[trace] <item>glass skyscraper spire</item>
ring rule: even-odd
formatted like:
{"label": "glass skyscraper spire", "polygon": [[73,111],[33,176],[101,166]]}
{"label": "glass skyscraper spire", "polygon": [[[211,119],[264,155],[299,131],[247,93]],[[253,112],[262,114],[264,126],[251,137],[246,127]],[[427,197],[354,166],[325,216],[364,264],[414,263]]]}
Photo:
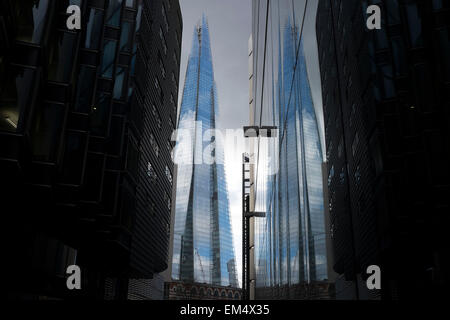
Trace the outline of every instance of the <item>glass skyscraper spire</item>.
{"label": "glass skyscraper spire", "polygon": [[179,135],[175,152],[175,161],[178,166],[175,211],[175,222],[173,244],[172,277],[175,280],[237,287],[237,277],[228,202],[227,186],[225,177],[222,140],[214,137],[213,131],[216,127],[218,112],[217,96],[213,70],[208,23],[204,15],[194,30],[193,43],[187,68],[178,126]]}

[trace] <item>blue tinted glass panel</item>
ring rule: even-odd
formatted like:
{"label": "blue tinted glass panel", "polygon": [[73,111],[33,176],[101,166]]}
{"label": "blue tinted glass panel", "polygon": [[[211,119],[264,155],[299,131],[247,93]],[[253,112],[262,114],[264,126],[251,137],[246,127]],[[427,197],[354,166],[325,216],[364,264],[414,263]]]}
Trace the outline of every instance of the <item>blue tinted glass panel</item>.
{"label": "blue tinted glass panel", "polygon": [[107,12],[106,17],[106,24],[112,26],[118,27],[120,23],[121,12],[122,8],[122,0],[109,0]]}
{"label": "blue tinted glass panel", "polygon": [[117,41],[106,39],[105,42],[103,52],[103,57],[101,67],[101,75],[104,77],[108,78],[112,78],[113,73],[113,69],[115,60],[116,52]]}
{"label": "blue tinted glass panel", "polygon": [[84,46],[85,48],[97,50],[99,45],[99,42],[101,37],[103,25],[103,11],[93,8],[89,8],[88,18]]}

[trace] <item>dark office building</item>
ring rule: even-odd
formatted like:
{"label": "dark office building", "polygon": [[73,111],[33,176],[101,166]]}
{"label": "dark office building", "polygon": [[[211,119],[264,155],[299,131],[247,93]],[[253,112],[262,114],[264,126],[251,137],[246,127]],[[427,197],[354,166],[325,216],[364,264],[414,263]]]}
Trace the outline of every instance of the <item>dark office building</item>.
{"label": "dark office building", "polygon": [[[334,269],[340,276],[336,283],[336,298],[361,299],[397,299],[443,297],[449,284],[449,252],[447,248],[450,205],[449,133],[450,87],[450,1],[390,0],[380,1],[320,0],[316,25],[321,73],[327,150],[329,204],[334,255]],[[376,4],[381,8],[382,26],[381,30],[370,30],[366,27],[367,5]],[[369,265],[379,265],[381,269],[381,290],[368,291],[365,281]]]}
{"label": "dark office building", "polygon": [[[157,274],[168,267],[168,256],[172,185],[171,135],[176,121],[182,21],[178,0],[28,0],[24,1],[4,0],[0,3],[0,164],[1,208],[5,251],[2,260],[7,269],[3,276],[9,297],[35,299],[76,297],[102,299],[147,298],[145,285]],[[80,265],[82,278],[81,290],[67,290],[66,285],[66,267],[72,264]],[[81,30],[68,31],[66,9],[71,3],[81,7]]]}

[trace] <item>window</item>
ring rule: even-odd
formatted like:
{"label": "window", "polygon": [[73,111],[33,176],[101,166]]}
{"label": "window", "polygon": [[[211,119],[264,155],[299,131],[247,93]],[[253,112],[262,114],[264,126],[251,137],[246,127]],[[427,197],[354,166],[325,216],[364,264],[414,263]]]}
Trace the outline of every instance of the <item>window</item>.
{"label": "window", "polygon": [[176,80],[175,74],[172,72],[171,77],[172,82],[175,88],[176,92],[178,92],[178,84]]}
{"label": "window", "polygon": [[67,136],[65,143],[64,165],[62,174],[64,183],[81,184],[82,173],[85,161],[85,153],[87,146],[87,137],[85,134],[78,132],[72,132],[68,131]]}
{"label": "window", "polygon": [[173,54],[173,58],[175,66],[175,68],[178,68],[178,59],[175,51]]}
{"label": "window", "polygon": [[417,98],[417,102],[419,103],[421,110],[427,112],[431,111],[432,107],[435,103],[434,93],[434,89],[432,85],[432,77],[429,68],[428,64],[417,64],[413,70],[414,78],[415,94]]}
{"label": "window", "polygon": [[173,132],[175,128],[173,122],[171,118],[169,116],[169,123],[171,131]]}
{"label": "window", "polygon": [[343,153],[343,139],[342,136],[339,144],[338,147],[338,156],[340,159]]}
{"label": "window", "polygon": [[342,167],[339,178],[340,183],[342,186],[345,182],[345,176],[344,167]]}
{"label": "window", "polygon": [[333,140],[330,139],[329,141],[330,141],[328,146],[327,147],[327,160],[329,160],[331,154],[334,148]]}
{"label": "window", "polygon": [[388,23],[391,25],[398,24],[400,23],[399,6],[398,1],[386,1],[387,8],[388,14]]}
{"label": "window", "polygon": [[76,96],[74,108],[75,111],[85,113],[89,113],[90,111],[93,92],[94,86],[92,85],[95,80],[96,68],[92,67],[81,65],[78,74],[78,79],[77,83]]}
{"label": "window", "polygon": [[160,98],[161,103],[163,103],[164,95],[164,94],[161,87],[159,79],[155,76],[154,80],[154,84],[157,91],[157,94]]}
{"label": "window", "polygon": [[59,140],[61,136],[62,126],[64,120],[65,108],[64,104],[45,104],[36,110],[35,120],[33,122],[33,127],[31,136],[33,140],[32,146],[33,148],[33,155],[36,160],[47,161],[53,160],[56,156],[59,144]]}
{"label": "window", "polygon": [[99,50],[99,43],[101,36],[103,24],[103,11],[94,8],[90,8],[85,37],[84,43],[84,47],[88,49]]}
{"label": "window", "polygon": [[129,106],[129,116],[130,124],[135,126],[135,127],[139,132],[140,130],[141,132],[144,121],[145,116],[146,116],[142,98],[138,91],[137,94],[132,95],[131,98]]}
{"label": "window", "polygon": [[157,180],[157,176],[156,172],[153,167],[151,163],[149,162],[148,161],[147,170],[147,176],[150,178],[151,182],[155,182]]}
{"label": "window", "polygon": [[352,145],[352,153],[354,157],[356,153],[356,152],[359,142],[359,136],[358,132],[357,132],[354,138]]}
{"label": "window", "polygon": [[383,76],[384,96],[385,99],[393,98],[395,95],[395,89],[393,75],[393,69],[391,65],[385,65],[381,67],[382,76]]}
{"label": "window", "polygon": [[120,19],[122,6],[122,0],[109,0],[106,18],[106,25],[118,27],[120,23]]}
{"label": "window", "polygon": [[126,0],[126,7],[130,8],[134,8],[135,4],[135,0]]}
{"label": "window", "polygon": [[161,7],[161,12],[163,17],[164,25],[165,23],[166,32],[168,32],[169,28],[167,17],[166,11],[163,3]]}
{"label": "window", "polygon": [[168,180],[171,185],[172,185],[173,180],[172,175],[170,171],[170,170],[166,164],[165,171],[165,173]]}
{"label": "window", "polygon": [[136,57],[137,55],[137,46],[136,41],[133,45],[133,49],[131,58],[130,67],[130,75],[133,76],[135,75]]}
{"label": "window", "polygon": [[71,78],[73,63],[72,63],[76,38],[76,34],[69,32],[58,31],[56,35],[56,40],[51,47],[49,55],[49,64],[48,79],[52,81],[63,82],[69,82]]}
{"label": "window", "polygon": [[165,79],[166,75],[166,70],[164,66],[164,64],[160,56],[159,58],[159,64],[162,77]]}
{"label": "window", "polygon": [[423,45],[422,38],[422,23],[416,3],[409,3],[405,5],[408,22],[408,25],[410,37],[411,46],[414,47],[422,46]]}
{"label": "window", "polygon": [[388,42],[387,38],[386,29],[385,28],[381,28],[383,29],[376,30],[375,34],[376,40],[376,49],[378,50],[382,50],[387,48],[388,46]]}
{"label": "window", "polygon": [[158,112],[157,111],[155,104],[152,104],[152,114],[154,118],[156,121],[158,129],[162,130],[162,122]]}
{"label": "window", "polygon": [[354,175],[356,183],[357,184],[359,184],[361,178],[360,169],[359,165],[358,164],[356,171]]}
{"label": "window", "polygon": [[172,157],[172,145],[171,140],[168,140],[167,143],[167,149],[170,156]]}
{"label": "window", "polygon": [[450,55],[450,38],[449,29],[447,28],[443,28],[438,31],[439,36],[438,36],[440,47],[441,58],[443,70],[442,71],[446,80],[446,81],[450,82],[450,62],[448,58]]}
{"label": "window", "polygon": [[7,66],[0,88],[0,130],[4,130],[14,132],[20,129],[20,125],[19,120],[24,110],[27,106],[29,102],[28,95],[33,85],[35,76],[35,71],[30,68],[21,68],[13,66]]}
{"label": "window", "polygon": [[154,85],[157,90],[158,94],[161,95],[161,93],[162,93],[160,84],[159,80],[155,75],[154,81]]}
{"label": "window", "polygon": [[170,98],[170,102],[172,106],[174,113],[177,114],[177,107],[174,100],[173,94],[171,92]]}
{"label": "window", "polygon": [[328,186],[330,186],[333,178],[334,176],[334,164],[330,170],[328,178]]}
{"label": "window", "polygon": [[99,92],[97,97],[95,105],[93,106],[91,110],[90,125],[92,134],[96,136],[105,136],[108,124],[111,96],[103,92]]}
{"label": "window", "polygon": [[353,102],[352,106],[349,122],[350,128],[353,124],[354,118],[355,118],[356,110],[356,104],[354,103]]}
{"label": "window", "polygon": [[101,68],[101,75],[104,77],[108,78],[112,78],[115,59],[117,41],[108,39],[105,41]]}
{"label": "window", "polygon": [[135,180],[136,179],[138,178],[139,158],[140,153],[138,149],[135,144],[131,141],[129,139],[129,142],[127,146],[126,163],[126,168]]}
{"label": "window", "polygon": [[180,48],[180,38],[178,34],[178,32],[175,32],[176,41],[177,45],[177,48]]}
{"label": "window", "polygon": [[116,99],[122,99],[123,95],[123,90],[124,80],[125,70],[127,70],[123,67],[117,67],[116,72],[115,82],[114,85],[113,98]]}
{"label": "window", "polygon": [[158,157],[159,155],[159,147],[153,134],[151,132],[150,137],[150,143],[156,156]]}
{"label": "window", "polygon": [[160,26],[159,34],[164,53],[166,56],[167,52],[167,45],[163,32],[162,28]]}
{"label": "window", "polygon": [[168,210],[171,211],[171,200],[167,193],[165,191],[164,193],[164,200],[166,201]]}
{"label": "window", "polygon": [[407,68],[404,43],[403,42],[402,38],[400,36],[391,37],[392,54],[395,68],[395,72],[396,76],[399,76],[407,74]]}
{"label": "window", "polygon": [[130,47],[131,41],[130,42],[131,36],[130,32],[131,28],[131,23],[126,21],[122,23],[121,37],[120,40],[120,51],[123,52],[128,52],[130,51]]}
{"label": "window", "polygon": [[138,33],[139,33],[141,27],[142,17],[143,5],[142,1],[139,1],[138,4],[137,13],[135,23],[135,32]]}
{"label": "window", "polygon": [[154,216],[155,212],[155,203],[150,198],[150,196],[147,192],[146,197],[146,203],[147,211],[150,216]]}
{"label": "window", "polygon": [[38,44],[41,40],[44,32],[47,19],[48,6],[49,2],[48,0],[36,0],[34,1],[12,1],[15,5],[14,7],[15,15],[17,23],[17,40],[29,42]]}

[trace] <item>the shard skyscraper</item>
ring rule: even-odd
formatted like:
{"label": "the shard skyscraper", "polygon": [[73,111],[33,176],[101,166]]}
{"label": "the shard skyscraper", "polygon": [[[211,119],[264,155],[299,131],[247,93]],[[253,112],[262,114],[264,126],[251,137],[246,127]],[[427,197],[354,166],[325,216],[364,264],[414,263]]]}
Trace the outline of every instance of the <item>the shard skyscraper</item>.
{"label": "the shard skyscraper", "polygon": [[217,95],[214,77],[208,24],[205,15],[194,30],[193,43],[187,68],[178,126],[178,135],[175,157],[178,169],[177,177],[172,266],[172,279],[192,283],[204,283],[221,286],[236,285],[235,261],[228,202],[227,186],[225,177],[222,140],[214,136],[218,115]]}

